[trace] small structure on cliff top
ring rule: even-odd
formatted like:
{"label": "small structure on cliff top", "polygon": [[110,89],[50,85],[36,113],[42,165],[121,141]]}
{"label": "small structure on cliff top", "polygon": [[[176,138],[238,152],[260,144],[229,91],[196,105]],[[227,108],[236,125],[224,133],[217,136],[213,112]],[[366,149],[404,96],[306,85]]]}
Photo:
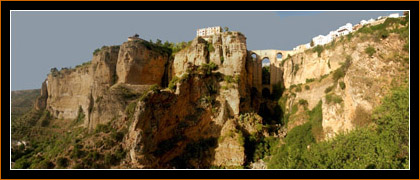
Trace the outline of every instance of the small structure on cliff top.
{"label": "small structure on cliff top", "polygon": [[136,33],[136,34],[130,37],[128,37],[128,41],[142,40],[138,37],[140,36]]}

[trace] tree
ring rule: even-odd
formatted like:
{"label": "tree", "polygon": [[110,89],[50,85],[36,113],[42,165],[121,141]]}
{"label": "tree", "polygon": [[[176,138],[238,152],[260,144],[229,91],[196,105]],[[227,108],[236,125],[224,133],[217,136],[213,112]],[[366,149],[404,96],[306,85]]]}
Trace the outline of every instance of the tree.
{"label": "tree", "polygon": [[310,45],[312,48],[314,45],[314,44],[313,40],[311,40]]}
{"label": "tree", "polygon": [[162,45],[162,41],[159,39],[156,40],[156,45],[161,46]]}
{"label": "tree", "polygon": [[225,33],[226,32],[230,31],[229,30],[229,29],[226,25],[224,28]]}

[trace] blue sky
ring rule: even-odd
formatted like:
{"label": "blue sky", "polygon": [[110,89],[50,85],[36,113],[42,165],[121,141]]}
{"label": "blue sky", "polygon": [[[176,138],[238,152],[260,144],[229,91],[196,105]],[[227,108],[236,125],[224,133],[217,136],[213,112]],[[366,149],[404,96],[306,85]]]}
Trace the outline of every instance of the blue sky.
{"label": "blue sky", "polygon": [[11,21],[11,78],[12,90],[31,89],[40,88],[41,84],[52,67],[60,68],[65,67],[72,67],[92,59],[92,51],[105,45],[120,45],[131,35],[138,33],[141,38],[174,42],[189,41],[195,37],[197,28],[216,26],[227,26],[233,31],[241,31],[247,38],[247,46],[249,50],[264,49],[273,49],[290,50],[297,45],[310,42],[311,38],[321,34],[325,35],[348,22],[356,24],[363,19],[377,18],[379,16],[385,16],[395,12],[403,13],[401,11],[295,11],[188,11],[126,11],[120,12],[114,11],[110,12],[98,11],[94,12],[66,11],[13,11]]}

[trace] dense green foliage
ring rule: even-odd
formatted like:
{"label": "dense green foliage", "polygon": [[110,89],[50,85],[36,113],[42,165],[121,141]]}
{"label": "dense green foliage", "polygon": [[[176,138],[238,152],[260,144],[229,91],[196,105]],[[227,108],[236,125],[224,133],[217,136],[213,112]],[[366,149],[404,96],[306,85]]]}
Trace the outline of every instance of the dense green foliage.
{"label": "dense green foliage", "polygon": [[[373,122],[377,126],[367,126],[357,129],[345,134],[339,134],[331,140],[316,143],[311,131],[311,124],[307,123],[291,130],[286,137],[286,144],[273,150],[274,154],[268,164],[268,168],[306,168],[353,169],[376,168],[386,169],[391,168],[408,168],[409,163],[408,154],[408,143],[409,131],[408,127],[409,119],[409,91],[407,86],[396,88],[391,92],[391,95],[384,98],[381,105],[375,110],[372,116]],[[310,122],[315,121],[311,118]]]}

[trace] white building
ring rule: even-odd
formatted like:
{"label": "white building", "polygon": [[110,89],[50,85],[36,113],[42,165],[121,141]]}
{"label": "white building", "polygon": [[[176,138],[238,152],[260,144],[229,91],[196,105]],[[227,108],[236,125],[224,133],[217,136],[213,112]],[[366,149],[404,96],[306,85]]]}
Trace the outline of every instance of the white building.
{"label": "white building", "polygon": [[367,24],[369,23],[365,20],[361,20],[360,22],[360,26],[361,24],[362,26],[366,24]]}
{"label": "white building", "polygon": [[347,25],[341,26],[341,27],[337,29],[337,36],[341,36],[346,35],[352,32],[353,31],[352,24],[350,23],[345,24]]}
{"label": "white building", "polygon": [[399,17],[399,13],[394,13],[392,14],[391,14],[387,17],[392,18],[398,18]]}
{"label": "white building", "polygon": [[217,34],[219,34],[221,31],[221,27],[219,26],[214,26],[216,27],[211,27],[199,29],[197,29],[197,37],[201,36],[202,37],[207,36],[211,36]]}

